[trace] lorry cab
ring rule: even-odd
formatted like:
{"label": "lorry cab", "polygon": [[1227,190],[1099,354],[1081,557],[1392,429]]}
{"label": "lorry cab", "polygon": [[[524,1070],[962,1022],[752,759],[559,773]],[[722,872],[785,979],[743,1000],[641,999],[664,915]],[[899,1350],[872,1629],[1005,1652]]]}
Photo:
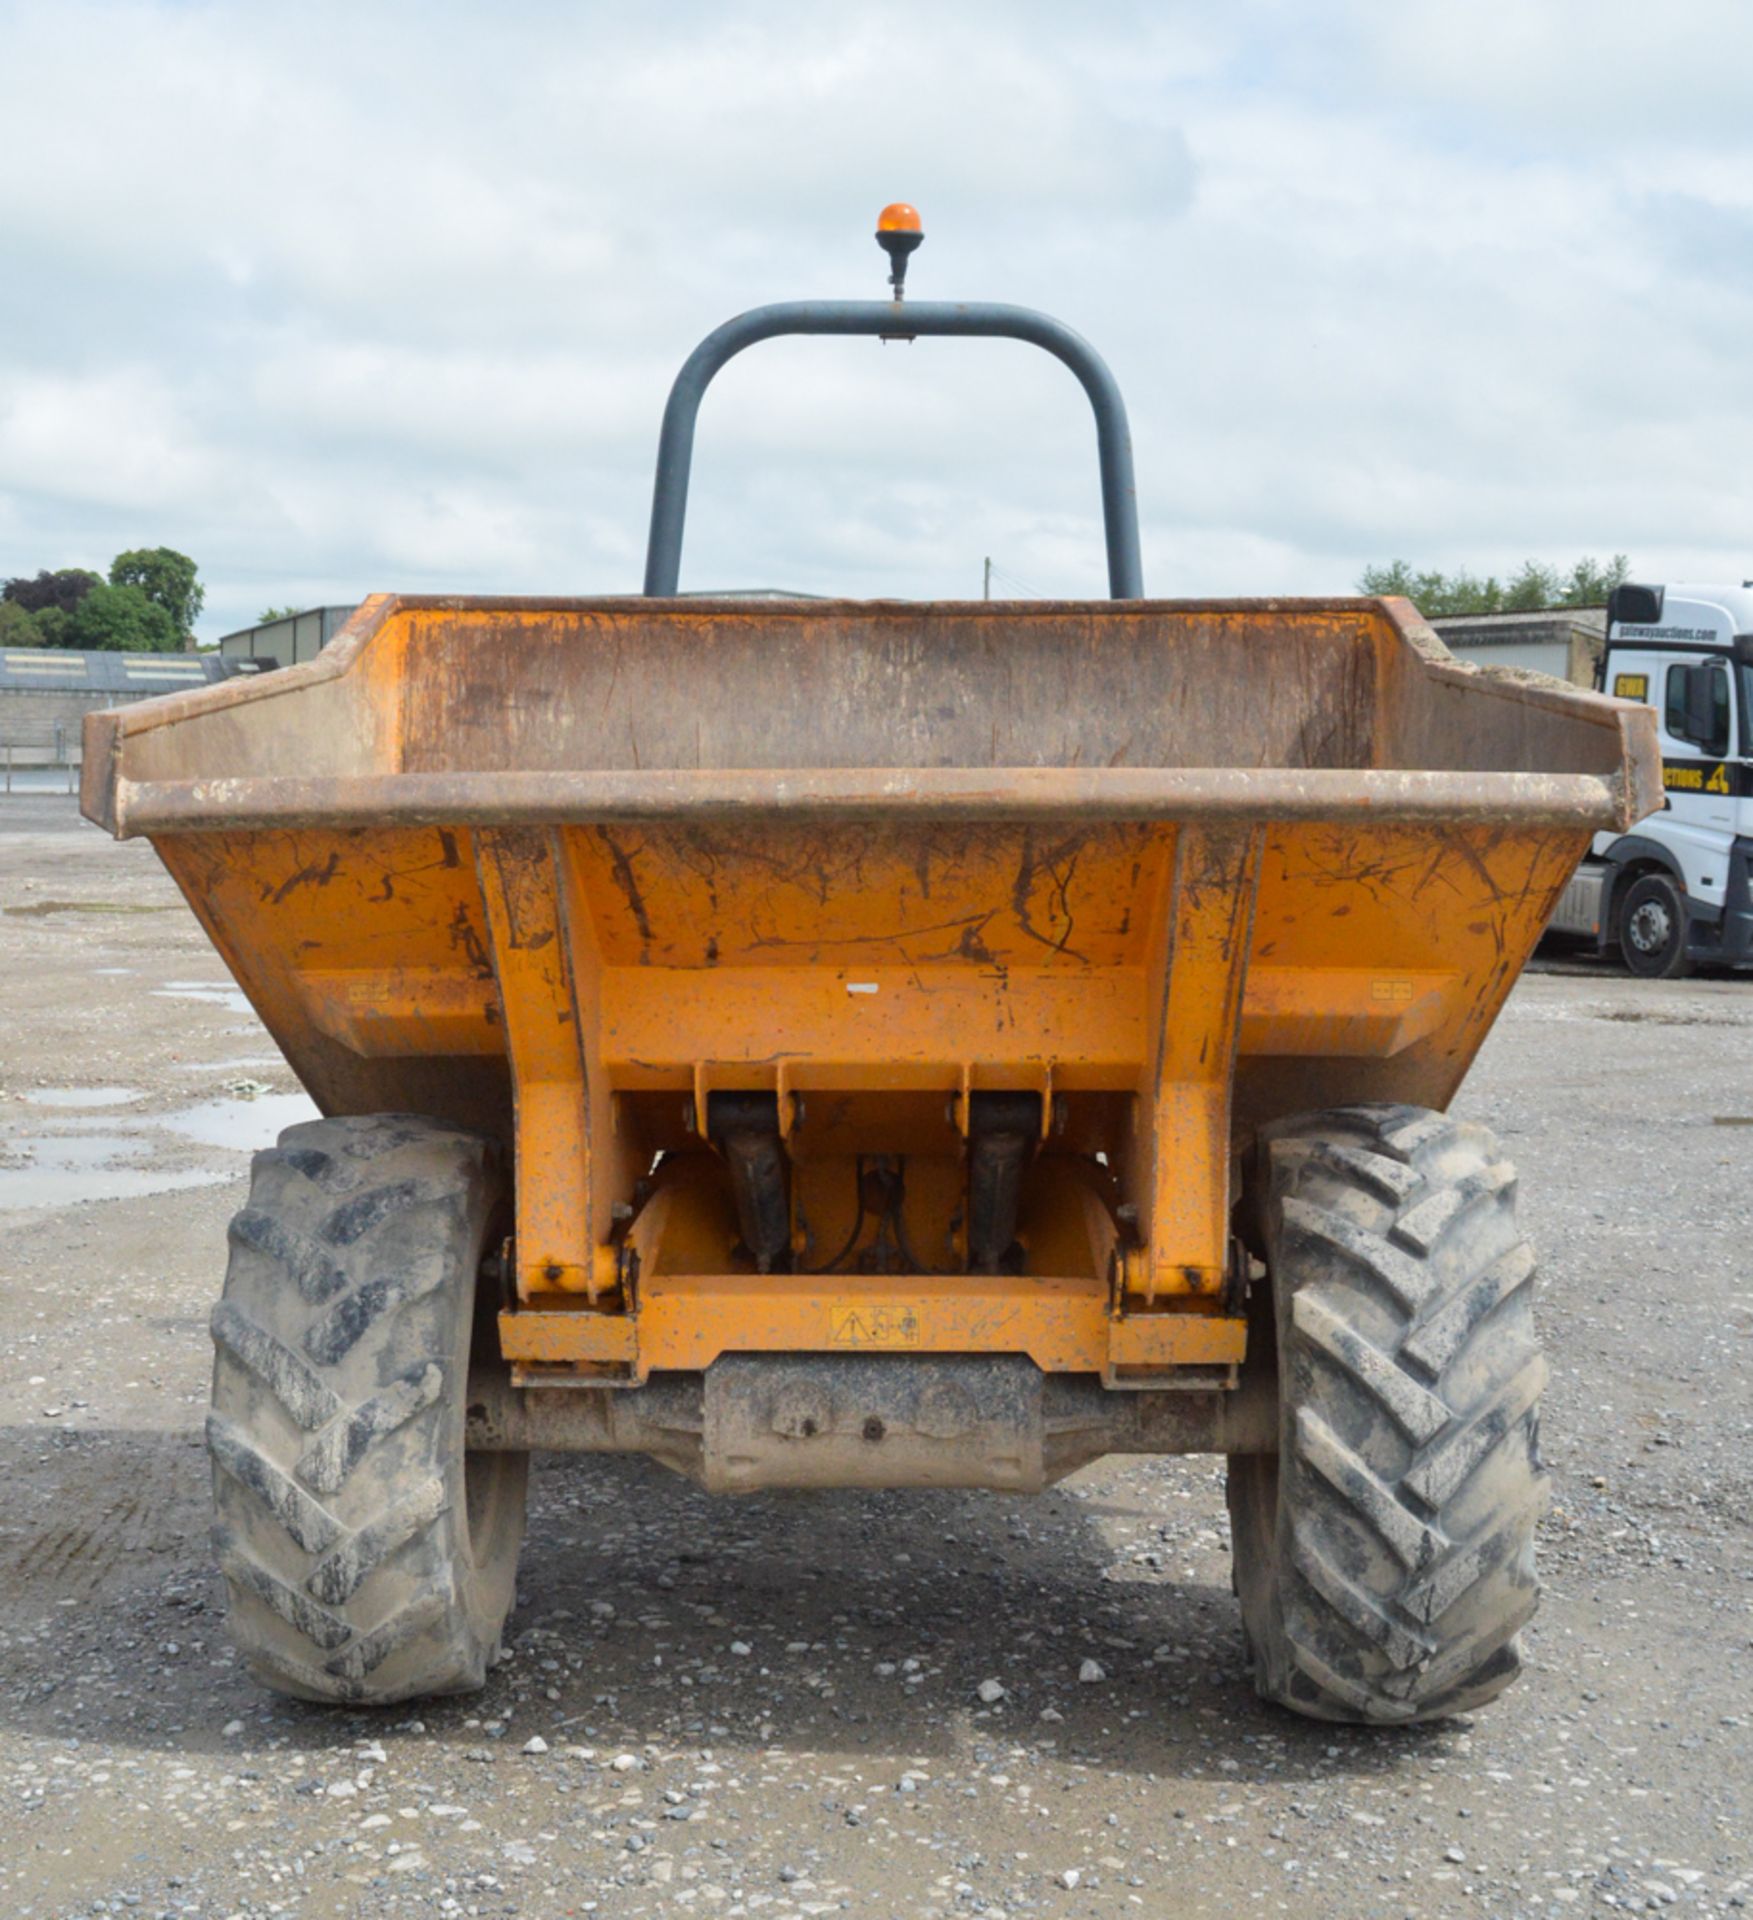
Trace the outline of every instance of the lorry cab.
{"label": "lorry cab", "polygon": [[1558,931],[1593,932],[1602,947],[1617,944],[1631,972],[1671,978],[1698,962],[1753,961],[1753,588],[1692,585],[1655,586],[1624,584],[1610,596],[1601,690],[1652,706],[1657,716],[1665,795],[1664,809],[1628,835],[1601,834],[1553,924]]}

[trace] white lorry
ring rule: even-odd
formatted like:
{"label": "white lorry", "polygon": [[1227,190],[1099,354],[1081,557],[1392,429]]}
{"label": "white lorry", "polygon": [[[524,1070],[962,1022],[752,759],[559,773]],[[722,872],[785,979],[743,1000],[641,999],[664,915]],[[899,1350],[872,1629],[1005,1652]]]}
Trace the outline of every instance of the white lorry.
{"label": "white lorry", "polygon": [[1658,714],[1666,807],[1626,835],[1600,834],[1562,897],[1547,931],[1591,938],[1599,951],[1617,949],[1631,973],[1646,977],[1676,978],[1700,963],[1753,963],[1753,582],[1738,587],[1621,585],[1610,595],[1600,687],[1609,694],[1650,704]]}

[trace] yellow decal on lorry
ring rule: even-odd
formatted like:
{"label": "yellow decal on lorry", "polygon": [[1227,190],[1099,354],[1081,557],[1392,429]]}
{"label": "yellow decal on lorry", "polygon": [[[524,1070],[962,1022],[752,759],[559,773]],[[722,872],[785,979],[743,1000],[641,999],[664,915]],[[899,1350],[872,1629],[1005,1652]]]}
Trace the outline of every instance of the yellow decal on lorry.
{"label": "yellow decal on lorry", "polygon": [[1711,765],[1674,765],[1670,763],[1663,767],[1663,782],[1665,789],[1731,795],[1733,790],[1727,762]]}

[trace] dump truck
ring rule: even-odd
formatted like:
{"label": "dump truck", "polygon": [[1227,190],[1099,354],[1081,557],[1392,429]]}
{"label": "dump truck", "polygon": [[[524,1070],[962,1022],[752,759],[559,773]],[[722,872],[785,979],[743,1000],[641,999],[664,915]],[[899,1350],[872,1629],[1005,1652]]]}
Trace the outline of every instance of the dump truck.
{"label": "dump truck", "polygon": [[[1031,309],[905,299],[918,217],[899,206],[878,227],[893,264],[888,298],[756,308],[708,335],[677,377],[662,428],[644,595],[585,599],[371,596],[316,660],[87,720],[83,808],[116,836],[147,836],[321,1115],[255,1157],[217,1309],[209,1444],[231,1634],[265,1685],[310,1700],[373,1704],[481,1687],[512,1604],[532,1449],[645,1453],[717,1491],[917,1487],[1033,1492],[1107,1453],[1224,1453],[1241,1621],[1260,1694],[1323,1719],[1401,1725],[1473,1708],[1506,1686],[1535,1600],[1541,1361],[1513,1171],[1486,1128],[1446,1111],[1592,835],[1632,825],[1662,798],[1647,707],[1457,665],[1404,600],[1145,598],[1127,417],[1109,368],[1077,334]],[[1052,602],[747,601],[677,593],[696,413],[714,372],[754,343],[793,334],[1022,340],[1066,364],[1094,410],[1111,598]]]}

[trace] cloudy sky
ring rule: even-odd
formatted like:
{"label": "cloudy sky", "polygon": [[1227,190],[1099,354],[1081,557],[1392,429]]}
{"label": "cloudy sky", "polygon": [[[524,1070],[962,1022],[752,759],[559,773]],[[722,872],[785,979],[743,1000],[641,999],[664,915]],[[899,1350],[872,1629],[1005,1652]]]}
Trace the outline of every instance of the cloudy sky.
{"label": "cloudy sky", "polygon": [[[699,336],[731,312],[770,299],[881,294],[873,215],[891,197],[917,201],[930,235],[910,279],[918,297],[1007,299],[1048,308],[1092,339],[1117,372],[1131,407],[1151,593],[1345,593],[1372,558],[1492,570],[1624,550],[1647,579],[1753,575],[1753,8],[1744,0],[1390,0],[813,5],[645,0],[643,4],[170,4],[0,0],[0,574],[106,561],[120,547],[168,543],[197,557],[209,588],[205,638],[250,621],[265,603],[350,601],[373,589],[595,593],[638,589],[656,430],[669,378]],[[1092,430],[1080,391],[1058,364],[1014,344],[806,342],[761,346],[722,374],[702,414],[683,586],[975,596],[988,553],[1018,590],[1088,596],[1104,589]]]}

